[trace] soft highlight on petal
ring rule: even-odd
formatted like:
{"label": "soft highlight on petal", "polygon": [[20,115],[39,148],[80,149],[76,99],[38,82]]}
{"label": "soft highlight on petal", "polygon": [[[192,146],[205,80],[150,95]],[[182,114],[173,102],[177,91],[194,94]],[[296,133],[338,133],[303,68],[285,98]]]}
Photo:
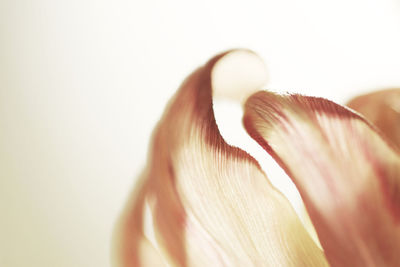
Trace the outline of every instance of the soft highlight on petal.
{"label": "soft highlight on petal", "polygon": [[[242,150],[228,145],[220,135],[215,120],[212,105],[212,84],[219,93],[228,90],[230,85],[240,85],[232,96],[244,99],[242,90],[246,89],[247,93],[257,90],[264,80],[257,73],[261,74],[259,60],[251,51],[235,50],[217,56],[195,72],[185,81],[169,105],[154,134],[147,174],[145,178],[149,185],[146,195],[151,201],[154,223],[158,244],[162,253],[175,266],[327,266],[323,253],[311,239],[285,197],[273,188],[255,160]],[[235,71],[241,69],[234,65],[239,62],[255,67],[255,72],[248,70],[249,75],[235,75]],[[125,239],[133,238],[129,235],[131,225],[127,224]],[[136,266],[126,262],[125,266]]]}
{"label": "soft highlight on petal", "polygon": [[249,134],[267,150],[285,170],[297,186],[308,210],[329,263],[333,266],[398,266],[398,253],[400,249],[400,227],[399,223],[400,197],[399,185],[400,161],[398,152],[384,141],[370,124],[358,115],[345,108],[325,99],[295,95],[279,95],[267,92],[259,92],[250,97],[246,104],[244,123]]}

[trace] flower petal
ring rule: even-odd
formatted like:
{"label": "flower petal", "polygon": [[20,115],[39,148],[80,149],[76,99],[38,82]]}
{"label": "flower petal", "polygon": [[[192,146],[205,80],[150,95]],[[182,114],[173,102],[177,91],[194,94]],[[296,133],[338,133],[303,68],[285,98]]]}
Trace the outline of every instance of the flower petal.
{"label": "flower petal", "polygon": [[370,124],[358,115],[343,107],[324,99],[297,95],[279,95],[267,92],[259,92],[250,97],[246,104],[244,123],[249,134],[267,150],[285,170],[297,186],[308,210],[329,263],[333,266],[398,266],[398,253],[400,249],[400,229],[399,225],[400,205],[399,177],[400,171],[400,160],[398,152],[384,141]]}
{"label": "flower petal", "polygon": [[148,189],[148,181],[142,178],[139,182],[133,195],[133,199],[126,208],[125,212],[118,222],[117,225],[114,237],[113,252],[113,265],[116,266],[168,266],[165,257],[161,256],[145,236],[143,221],[146,196]]}
{"label": "flower petal", "polygon": [[264,77],[247,75],[259,72],[260,59],[250,51],[236,50],[217,56],[195,72],[186,80],[173,99],[154,133],[147,178],[150,185],[148,196],[152,203],[155,229],[161,249],[166,251],[173,262],[178,266],[247,266],[326,266],[327,264],[322,252],[311,239],[285,197],[273,188],[255,160],[242,150],[228,145],[222,138],[215,122],[212,104],[212,83],[217,95],[232,86],[239,86],[234,94],[243,99],[242,89],[252,91],[258,89],[264,81]]}
{"label": "flower petal", "polygon": [[375,92],[356,97],[349,102],[347,106],[362,114],[382,131],[384,135],[400,148],[400,89],[390,89]]}

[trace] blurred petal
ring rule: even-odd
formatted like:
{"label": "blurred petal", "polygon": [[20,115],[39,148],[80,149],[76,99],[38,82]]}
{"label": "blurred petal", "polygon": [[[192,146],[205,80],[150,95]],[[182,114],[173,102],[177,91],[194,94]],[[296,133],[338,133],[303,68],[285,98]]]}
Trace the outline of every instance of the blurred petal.
{"label": "blurred petal", "polygon": [[165,263],[166,259],[162,257],[150,243],[147,239],[145,239],[145,238],[141,240],[139,248],[140,260],[140,264],[138,265],[130,265],[133,266],[146,266],[165,267],[169,266]]}
{"label": "blurred petal", "polygon": [[392,89],[386,90],[378,91],[353,98],[347,105],[349,107],[362,114],[382,131],[384,135],[399,147],[400,147],[400,89]]}
{"label": "blurred petal", "polygon": [[249,92],[257,90],[264,82],[259,58],[249,51],[237,50],[217,56],[190,76],[184,83],[172,101],[155,131],[148,170],[149,191],[148,196],[153,210],[155,229],[160,247],[177,266],[327,266],[326,261],[322,252],[315,244],[306,231],[287,200],[271,185],[255,160],[244,151],[226,144],[219,133],[215,120],[212,105],[212,84],[214,93],[223,94],[233,86],[233,95],[241,99],[245,97],[243,90]]}
{"label": "blurred petal", "polygon": [[325,99],[295,95],[282,96],[267,92],[259,92],[250,97],[246,104],[244,120],[245,126],[250,135],[262,145],[277,161],[285,170],[298,187],[314,225],[329,263],[333,266],[399,266],[400,239],[399,215],[400,207],[399,181],[400,167],[399,154],[382,139],[368,122],[349,110]]}
{"label": "blurred petal", "polygon": [[142,177],[136,187],[133,195],[133,199],[129,202],[123,215],[120,219],[117,225],[116,232],[114,236],[113,261],[114,266],[134,267],[135,266],[167,266],[165,257],[161,256],[145,236],[143,222],[144,210],[148,186],[148,182]]}

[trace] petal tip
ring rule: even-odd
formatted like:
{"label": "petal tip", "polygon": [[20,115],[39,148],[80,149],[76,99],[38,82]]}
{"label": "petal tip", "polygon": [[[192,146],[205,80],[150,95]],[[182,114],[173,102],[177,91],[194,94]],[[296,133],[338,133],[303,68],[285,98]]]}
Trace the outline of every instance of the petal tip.
{"label": "petal tip", "polygon": [[258,90],[267,83],[268,79],[267,70],[265,63],[257,54],[249,50],[241,49],[230,51],[224,54],[214,67],[211,74],[212,78],[213,95],[216,97],[228,97],[243,102],[251,94]]}

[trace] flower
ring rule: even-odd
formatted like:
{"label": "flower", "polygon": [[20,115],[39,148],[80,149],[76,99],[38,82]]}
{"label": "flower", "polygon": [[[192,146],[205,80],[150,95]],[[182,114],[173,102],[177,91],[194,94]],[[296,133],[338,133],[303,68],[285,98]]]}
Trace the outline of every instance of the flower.
{"label": "flower", "polygon": [[[120,223],[116,249],[118,259],[121,266],[333,266],[399,266],[400,238],[400,202],[399,179],[400,170],[399,141],[399,90],[390,90],[359,97],[350,102],[350,106],[366,116],[322,98],[297,95],[280,95],[265,91],[256,92],[247,98],[250,93],[258,91],[265,81],[263,62],[253,53],[246,50],[233,50],[215,57],[188,77],[171,101],[154,132],[147,166]],[[243,122],[248,134],[274,158],[294,182],[301,195],[322,247],[314,242],[286,198],[272,185],[256,160],[243,150],[227,144],[220,134],[214,117],[212,95],[227,94],[245,101]],[[147,209],[152,216],[156,241],[151,243],[144,233],[143,218]]]}

